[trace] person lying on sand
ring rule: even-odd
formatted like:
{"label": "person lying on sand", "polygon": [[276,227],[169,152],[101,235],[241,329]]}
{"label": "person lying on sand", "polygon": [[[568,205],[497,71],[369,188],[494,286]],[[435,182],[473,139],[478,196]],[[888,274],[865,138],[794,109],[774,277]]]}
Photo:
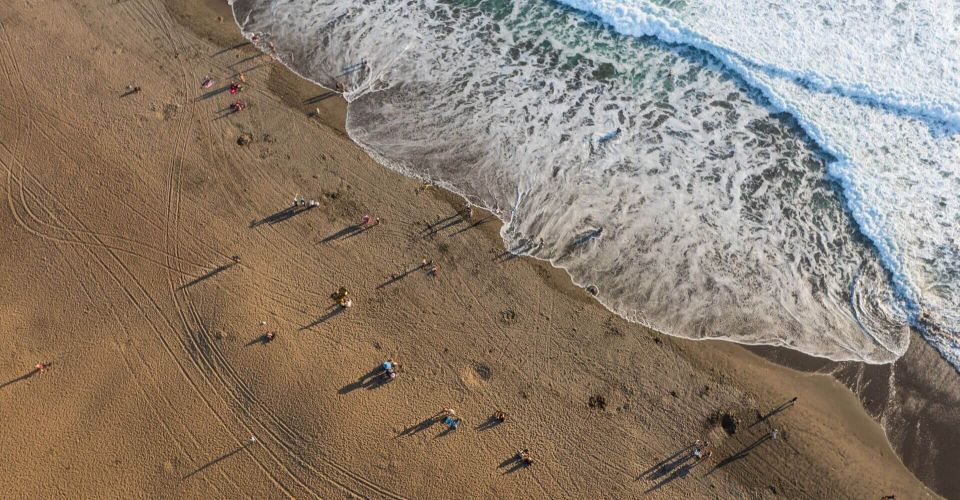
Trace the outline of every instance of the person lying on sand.
{"label": "person lying on sand", "polygon": [[392,358],[388,358],[388,360],[384,361],[381,365],[384,371],[395,370],[400,370],[400,363],[396,362]]}
{"label": "person lying on sand", "polygon": [[442,423],[447,426],[452,430],[456,430],[459,426],[461,422],[461,418],[454,416],[448,415],[443,418]]}

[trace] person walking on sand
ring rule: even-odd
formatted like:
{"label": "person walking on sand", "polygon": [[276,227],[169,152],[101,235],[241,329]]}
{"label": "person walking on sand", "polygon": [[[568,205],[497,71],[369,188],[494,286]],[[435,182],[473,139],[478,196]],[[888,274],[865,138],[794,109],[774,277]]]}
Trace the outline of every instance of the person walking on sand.
{"label": "person walking on sand", "polygon": [[35,365],[35,370],[38,374],[42,374],[45,373],[50,366],[51,364],[47,362],[40,362]]}
{"label": "person walking on sand", "polygon": [[365,226],[369,224],[371,220],[371,216],[369,215],[364,215],[361,219],[360,226]]}

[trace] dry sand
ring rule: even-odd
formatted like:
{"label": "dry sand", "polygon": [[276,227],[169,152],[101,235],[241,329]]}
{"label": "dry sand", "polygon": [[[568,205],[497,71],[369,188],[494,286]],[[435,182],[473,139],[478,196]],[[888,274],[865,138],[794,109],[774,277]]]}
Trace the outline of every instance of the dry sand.
{"label": "dry sand", "polygon": [[[187,0],[6,0],[0,4],[0,153],[3,204],[0,208],[0,328],[0,441],[3,497],[390,498],[514,497],[654,497],[925,498],[935,496],[905,468],[856,396],[830,376],[782,368],[734,344],[675,340],[621,321],[572,285],[565,274],[537,261],[506,256],[493,217],[478,212],[470,221],[453,218],[462,201],[437,189],[416,195],[418,183],[375,165],[343,132],[344,102],[297,78],[244,44],[225,5]],[[241,69],[248,76],[245,111],[226,114],[232,95],[201,90],[198,82],[209,73],[220,90]],[[702,462],[657,466],[699,438],[711,441],[714,456]],[[361,378],[388,356],[403,363],[402,374],[387,385],[363,384]],[[428,420],[443,406],[455,407],[465,424],[453,433]],[[298,192],[321,206],[292,216],[278,215]],[[439,264],[437,277],[418,269],[391,283],[391,274],[416,267],[425,257]],[[345,285],[355,306],[339,314],[329,295]],[[344,233],[365,213],[384,218],[380,227]],[[514,467],[508,459],[525,446],[536,459],[531,467]],[[764,421],[756,418],[794,396],[799,402]],[[275,341],[262,344],[260,320],[279,333]],[[496,409],[509,413],[501,425],[484,424]],[[35,362],[53,363],[47,373],[32,373]],[[777,440],[761,440],[774,428],[781,430]],[[127,84],[142,90],[121,98]]]}

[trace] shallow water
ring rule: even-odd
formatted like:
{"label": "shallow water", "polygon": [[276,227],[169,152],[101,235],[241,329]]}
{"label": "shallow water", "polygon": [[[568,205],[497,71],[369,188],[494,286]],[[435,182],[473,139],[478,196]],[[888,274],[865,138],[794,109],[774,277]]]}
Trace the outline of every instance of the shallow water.
{"label": "shallow water", "polygon": [[[928,60],[915,46],[954,48],[957,22],[930,15],[938,5],[922,2],[859,15],[864,6],[814,2],[788,7],[731,2],[630,2],[563,0],[578,11],[550,1],[390,1],[237,0],[233,10],[244,32],[274,44],[281,59],[297,72],[328,87],[347,86],[349,134],[384,165],[443,183],[502,216],[507,246],[567,269],[576,283],[597,285],[600,301],[619,314],[671,334],[692,338],[725,338],[744,343],[778,345],[837,360],[892,361],[906,351],[909,323],[919,325],[947,358],[960,361],[957,331],[960,294],[960,178],[956,96],[956,59]],[[861,42],[845,38],[877,24],[890,35]]]}

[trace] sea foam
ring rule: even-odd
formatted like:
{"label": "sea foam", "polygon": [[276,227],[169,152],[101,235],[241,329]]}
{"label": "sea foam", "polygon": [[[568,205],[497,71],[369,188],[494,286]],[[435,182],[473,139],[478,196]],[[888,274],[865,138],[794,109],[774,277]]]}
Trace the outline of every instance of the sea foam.
{"label": "sea foam", "polygon": [[[675,335],[785,346],[833,359],[888,363],[906,352],[908,320],[919,326],[945,356],[957,362],[958,261],[957,141],[956,58],[934,61],[915,44],[946,49],[956,45],[956,32],[939,23],[934,3],[851,8],[839,17],[832,3],[781,6],[734,2],[693,4],[564,0],[564,4],[597,17],[617,32],[548,2],[497,2],[244,0],[233,7],[243,29],[275,44],[282,60],[301,74],[330,87],[347,86],[349,134],[385,165],[441,182],[502,216],[507,245],[566,269],[577,284],[597,286],[599,301],[623,316]],[[871,28],[890,35],[866,39],[851,36]],[[904,13],[899,24],[885,25],[890,10]],[[770,113],[787,112],[795,122]]]}

